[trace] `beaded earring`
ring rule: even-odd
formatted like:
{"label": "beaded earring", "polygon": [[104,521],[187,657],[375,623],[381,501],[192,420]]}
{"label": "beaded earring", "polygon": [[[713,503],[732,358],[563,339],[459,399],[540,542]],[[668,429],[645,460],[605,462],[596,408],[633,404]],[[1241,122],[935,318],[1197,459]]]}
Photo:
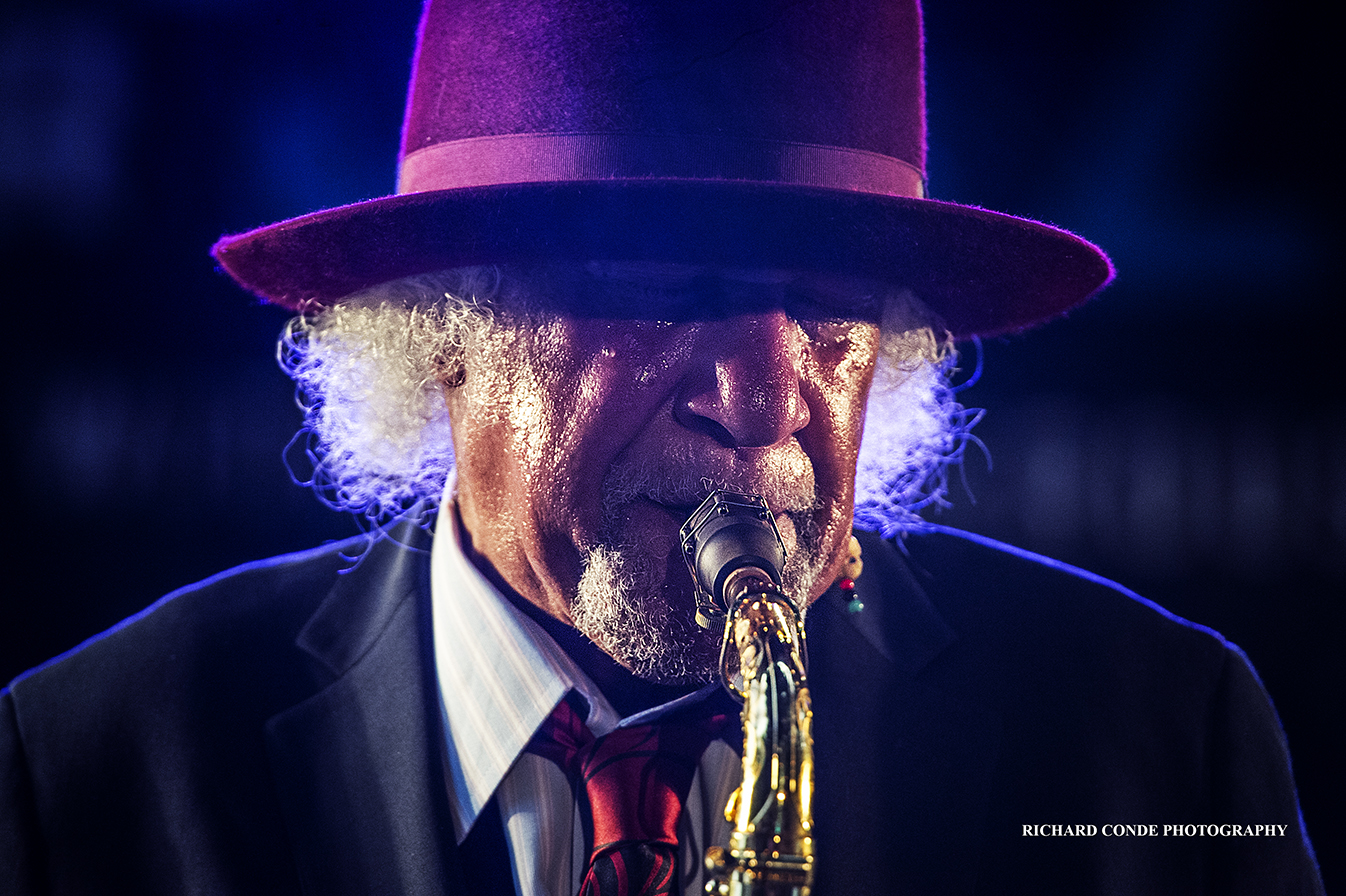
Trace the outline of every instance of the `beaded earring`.
{"label": "beaded earring", "polygon": [[855,581],[861,573],[863,566],[861,555],[861,547],[856,537],[852,535],[849,544],[849,555],[841,575],[836,582],[842,597],[847,603],[847,610],[851,613],[859,613],[865,608],[855,591]]}

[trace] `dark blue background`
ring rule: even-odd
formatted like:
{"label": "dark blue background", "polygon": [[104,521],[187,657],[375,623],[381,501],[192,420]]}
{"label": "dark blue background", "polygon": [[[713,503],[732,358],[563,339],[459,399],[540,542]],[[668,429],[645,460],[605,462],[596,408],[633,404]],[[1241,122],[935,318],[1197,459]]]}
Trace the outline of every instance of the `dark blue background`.
{"label": "dark blue background", "polygon": [[[962,397],[989,412],[977,430],[995,464],[973,454],[952,508],[938,518],[1043,551],[1124,581],[1180,614],[1219,629],[1250,653],[1286,722],[1307,818],[1330,882],[1342,878],[1343,793],[1333,766],[1346,751],[1342,714],[1341,601],[1346,588],[1346,425],[1335,360],[1341,294],[1328,272],[1342,245],[1336,214],[1341,84],[1325,18],[1282,4],[1202,0],[1013,4],[964,0],[927,5],[931,183],[933,195],[1047,220],[1084,234],[1112,253],[1121,278],[1100,300],[1032,334],[985,345],[986,376]],[[10,3],[0,19],[0,254],[4,275],[4,468],[10,470],[0,681],[80,641],[173,588],[233,564],[347,535],[355,527],[291,484],[279,456],[299,420],[288,383],[271,360],[284,313],[257,305],[214,270],[206,250],[218,235],[390,191],[417,4],[369,0],[273,3],[263,0],[140,0],[123,3]]]}

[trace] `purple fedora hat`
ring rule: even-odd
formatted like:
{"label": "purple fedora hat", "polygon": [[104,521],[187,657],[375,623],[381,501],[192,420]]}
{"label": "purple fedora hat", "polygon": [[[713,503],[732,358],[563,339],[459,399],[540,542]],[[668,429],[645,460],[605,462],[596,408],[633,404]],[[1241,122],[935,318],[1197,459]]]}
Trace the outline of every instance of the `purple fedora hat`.
{"label": "purple fedora hat", "polygon": [[843,271],[883,278],[913,289],[959,336],[995,334],[1027,327],[1081,303],[1111,280],[1112,267],[1101,250],[1074,235],[1038,222],[926,198],[924,81],[920,11],[916,0],[428,0],[422,17],[403,132],[397,193],[221,238],[212,251],[225,272],[264,299],[294,310],[313,309],[385,280],[461,265],[556,260],[644,260]]}

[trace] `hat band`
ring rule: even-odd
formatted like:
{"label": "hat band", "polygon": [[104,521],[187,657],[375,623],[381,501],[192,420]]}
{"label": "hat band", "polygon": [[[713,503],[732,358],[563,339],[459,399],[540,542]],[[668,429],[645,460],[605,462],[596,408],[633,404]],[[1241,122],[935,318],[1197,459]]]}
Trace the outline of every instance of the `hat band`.
{"label": "hat band", "polygon": [[748,181],[915,198],[925,197],[922,173],[906,161],[874,152],[840,147],[704,135],[574,134],[524,134],[469,138],[432,145],[407,154],[399,168],[398,193],[404,193],[512,184],[656,179]]}

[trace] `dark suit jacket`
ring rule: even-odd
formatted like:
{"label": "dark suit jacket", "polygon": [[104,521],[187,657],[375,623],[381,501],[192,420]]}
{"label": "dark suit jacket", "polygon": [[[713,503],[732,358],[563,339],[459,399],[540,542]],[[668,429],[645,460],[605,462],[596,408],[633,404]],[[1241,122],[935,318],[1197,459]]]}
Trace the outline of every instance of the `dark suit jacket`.
{"label": "dark suit jacket", "polygon": [[[945,534],[908,536],[905,551],[867,538],[859,590],[867,609],[850,615],[836,595],[822,597],[807,616],[817,756],[817,894],[1314,893],[1322,890],[1300,820],[1281,729],[1259,682],[1241,654],[1215,635],[1104,584]],[[179,592],[104,635],[18,680],[0,696],[0,892],[418,894],[467,892],[449,821],[428,631],[428,567],[424,535],[404,528],[375,544],[352,569],[349,543],[244,567]],[[1281,838],[1025,836],[1024,825],[1197,824],[1286,824]]]}

